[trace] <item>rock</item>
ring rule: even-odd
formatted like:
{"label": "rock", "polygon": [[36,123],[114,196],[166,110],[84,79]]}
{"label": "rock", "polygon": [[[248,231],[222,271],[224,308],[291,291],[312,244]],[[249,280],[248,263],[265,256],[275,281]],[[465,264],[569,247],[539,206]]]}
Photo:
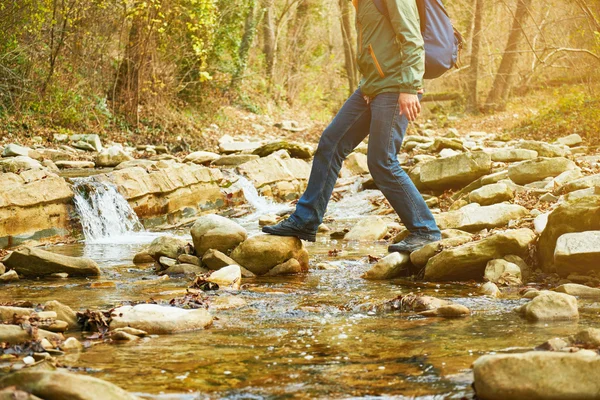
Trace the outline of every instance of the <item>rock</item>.
{"label": "rock", "polygon": [[280,140],[265,144],[253,151],[253,154],[257,155],[261,157],[265,157],[277,151],[282,150],[286,150],[293,158],[307,159],[311,158],[314,152],[313,148],[309,145],[295,142],[291,142]]}
{"label": "rock", "polygon": [[367,157],[365,154],[354,152],[348,156],[344,162],[344,166],[354,175],[365,175],[369,173],[369,170],[367,162]]}
{"label": "rock", "polygon": [[465,150],[462,140],[454,138],[440,137],[436,137],[429,150],[433,152],[439,152],[443,150],[443,149],[447,149],[463,151]]}
{"label": "rock", "polygon": [[20,280],[19,279],[19,277],[15,270],[11,270],[1,275],[0,276],[0,282],[6,283],[16,281]]}
{"label": "rock", "polygon": [[522,281],[521,270],[518,265],[507,261],[503,259],[496,259],[488,262],[484,273],[484,280],[503,285],[521,285]]}
{"label": "rock", "polygon": [[471,192],[468,197],[470,203],[477,203],[483,206],[499,203],[511,200],[514,198],[514,192],[509,186],[503,183],[496,183],[494,184],[486,185]]}
{"label": "rock", "polygon": [[184,254],[186,251],[187,242],[183,239],[177,238],[170,236],[161,236],[161,237],[154,239],[151,243],[149,247],[145,250],[157,263],[162,256],[174,259],[177,259],[179,255]]}
{"label": "rock", "polygon": [[[103,148],[100,138],[97,134],[76,134],[70,136],[69,139],[73,144],[74,147],[93,151],[100,152]],[[83,144],[87,144],[89,146],[83,146]]]}
{"label": "rock", "polygon": [[410,256],[405,253],[394,252],[381,259],[368,271],[362,275],[362,278],[372,280],[385,280],[394,278],[399,276],[410,267]]}
{"label": "rock", "polygon": [[500,296],[501,294],[500,290],[496,284],[492,282],[487,282],[480,287],[480,292],[482,295],[486,295],[495,298]]}
{"label": "rock", "polygon": [[[542,269],[547,272],[553,272],[554,268],[554,263],[555,247],[560,236],[567,233],[594,231],[600,230],[600,196],[588,196],[560,204],[548,215],[546,227],[541,234],[538,243],[538,256]],[[561,268],[563,275],[566,271],[573,272],[578,271],[578,265],[571,265],[566,268]],[[560,250],[558,259],[561,259],[563,250]],[[576,252],[572,256],[579,257]],[[568,239],[563,244],[569,244]]]}
{"label": "rock", "polygon": [[0,343],[17,344],[25,343],[35,339],[40,339],[45,338],[57,342],[62,340],[63,336],[60,334],[47,331],[43,329],[37,329],[35,337],[30,334],[28,330],[17,325],[10,325],[0,324]]}
{"label": "rock", "polygon": [[237,153],[242,151],[246,151],[251,152],[258,148],[263,144],[260,142],[239,142],[231,141],[223,142],[219,141],[219,149],[220,153],[224,154],[228,154]]}
{"label": "rock", "polygon": [[300,262],[293,258],[285,262],[274,267],[263,276],[278,276],[300,274],[298,273],[306,272],[299,263]]}
{"label": "rock", "polygon": [[239,290],[241,286],[242,279],[241,270],[238,265],[229,265],[211,273],[209,277],[205,279],[206,281],[218,284],[220,289],[224,289]]}
{"label": "rock", "polygon": [[519,313],[528,320],[533,321],[571,320],[579,318],[577,299],[572,296],[567,294],[548,291],[540,291],[535,298],[524,305],[514,310]]}
{"label": "rock", "polygon": [[178,262],[176,261],[178,260],[167,257],[165,257],[164,256],[159,258],[158,262],[163,269],[173,267]]}
{"label": "rock", "polygon": [[553,290],[557,292],[569,294],[569,295],[584,298],[600,299],[600,289],[587,286],[579,284],[569,283],[567,284],[563,284]]}
{"label": "rock", "polygon": [[543,180],[548,177],[555,177],[568,170],[576,169],[577,167],[575,163],[563,157],[558,157],[548,158],[540,157],[533,160],[524,161],[518,164],[511,165],[508,170],[509,178],[514,182],[521,185]]}
{"label": "rock", "polygon": [[590,271],[600,272],[600,230],[595,231],[587,231],[583,232],[567,233],[560,236],[557,241],[554,253],[554,265],[559,275],[566,276],[570,273],[575,272],[586,273]]}
{"label": "rock", "polygon": [[507,255],[503,257],[503,259],[518,266],[521,272],[522,281],[527,283],[527,281],[531,275],[532,272],[530,266],[520,257],[516,255]]}
{"label": "rock", "polygon": [[0,261],[0,274],[4,274],[6,272],[6,268]]}
{"label": "rock", "polygon": [[547,183],[544,187],[544,189],[551,190],[553,191],[560,188],[565,184],[577,180],[583,176],[583,174],[579,168],[568,170],[563,172]]}
{"label": "rock", "polygon": [[144,264],[151,263],[155,261],[153,257],[145,250],[144,250],[135,254],[135,255],[132,262],[135,264]]}
{"label": "rock", "polygon": [[419,313],[419,315],[427,317],[433,317],[454,318],[468,316],[470,315],[470,310],[466,307],[462,305],[456,304],[450,304],[448,305],[444,305],[434,309],[425,311]]}
{"label": "rock", "polygon": [[0,400],[43,400],[36,396],[30,394],[23,391],[18,390],[13,387],[8,387],[8,388],[0,390]]}
{"label": "rock", "polygon": [[238,264],[243,266],[256,275],[264,275],[274,267],[287,261],[293,258],[299,262],[303,271],[308,271],[308,253],[299,239],[294,237],[283,237],[271,235],[264,235],[260,234],[249,238],[236,247],[230,256]]}
{"label": "rock", "polygon": [[202,257],[207,250],[214,249],[226,253],[233,249],[247,238],[247,233],[245,229],[235,222],[226,218],[213,214],[209,214],[201,217],[197,219],[191,229],[192,236],[196,254],[198,257]]}
{"label": "rock", "polygon": [[529,211],[520,205],[504,203],[482,206],[476,203],[472,203],[463,207],[456,211],[441,213],[436,216],[436,221],[440,229],[447,229],[452,228],[459,229],[471,232],[475,232],[480,230],[506,226],[512,220],[517,220],[528,215]]}
{"label": "rock", "polygon": [[586,352],[571,353],[534,351],[521,354],[505,354],[485,355],[479,358],[473,363],[474,387],[478,399],[485,400],[546,400],[550,399],[571,400],[597,399],[600,392],[600,380],[598,376],[600,365],[600,357]]}
{"label": "rock", "polygon": [[[212,270],[218,270],[222,268],[227,266],[236,264],[236,261],[219,251],[214,249],[209,249],[204,255],[202,259],[202,263]],[[242,275],[242,277],[246,278],[255,277],[256,275],[250,271],[245,268],[240,266]]]}
{"label": "rock", "polygon": [[202,266],[201,260],[197,257],[192,255],[186,254],[181,254],[177,259],[178,262],[182,264],[191,264],[197,266]]}
{"label": "rock", "polygon": [[491,160],[495,162],[504,162],[508,163],[512,162],[516,162],[534,159],[538,157],[537,151],[524,149],[502,149],[494,151],[491,155]]}
{"label": "rock", "polygon": [[20,390],[27,392],[45,399],[94,400],[139,400],[139,398],[131,394],[111,383],[90,376],[80,375],[64,371],[56,370],[25,369],[3,377],[0,381],[0,387],[9,387],[13,386]]}
{"label": "rock", "polygon": [[577,146],[583,143],[583,140],[580,135],[576,134],[572,134],[558,139],[556,141],[557,144],[570,147]]}
{"label": "rock", "polygon": [[518,148],[532,150],[536,151],[540,157],[563,157],[569,154],[570,151],[562,147],[554,145],[549,144],[545,142],[536,141],[528,140],[517,142],[516,147]]}
{"label": "rock", "polygon": [[144,337],[148,335],[148,333],[142,330],[132,328],[128,327],[123,327],[125,328],[118,328],[111,331],[113,335],[118,332],[123,332],[128,334],[131,335],[139,337]]}
{"label": "rock", "polygon": [[97,155],[95,159],[95,163],[97,167],[115,167],[124,162],[132,161],[133,157],[126,153],[121,147],[117,146],[112,146],[108,148],[103,150]]}
{"label": "rock", "polygon": [[259,156],[252,154],[232,154],[230,155],[222,156],[216,160],[212,161],[212,165],[219,166],[237,166],[255,160],[259,159]]}
{"label": "rock", "polygon": [[177,264],[170,266],[166,269],[160,273],[161,275],[176,276],[180,275],[193,276],[200,274],[208,273],[210,271],[207,269],[196,265],[190,264]]}
{"label": "rock", "polygon": [[79,328],[77,316],[75,311],[68,306],[57,301],[49,301],[44,304],[44,310],[56,312],[57,319],[67,322],[69,330],[74,330]]}
{"label": "rock", "polygon": [[466,153],[442,159],[435,160],[424,163],[420,168],[420,182],[428,188],[435,190],[444,190],[464,186],[489,173],[491,168],[491,159],[488,154],[481,152],[475,152],[471,153]]}
{"label": "rock", "polygon": [[273,225],[277,224],[280,218],[279,216],[268,214],[270,215],[264,215],[260,217],[259,218],[259,226],[266,226]]}
{"label": "rock", "polygon": [[481,280],[488,262],[494,259],[498,259],[510,254],[514,255],[525,256],[529,253],[529,245],[535,240],[536,236],[534,232],[525,228],[514,230],[510,230],[496,233],[481,240],[469,243],[450,249],[446,249],[429,259],[425,268],[424,280],[433,281],[464,280],[472,279]]}
{"label": "rock", "polygon": [[95,163],[90,161],[68,161],[70,160],[60,161],[60,160],[55,162],[55,165],[60,169],[86,169],[93,168],[95,167]]}
{"label": "rock", "polygon": [[31,308],[20,307],[6,306],[0,306],[0,322],[5,322],[12,323],[14,318],[22,316],[29,316],[35,312],[35,310]]}
{"label": "rock", "polygon": [[8,268],[13,269],[20,275],[28,277],[41,277],[57,273],[64,272],[69,274],[69,276],[100,276],[101,272],[97,264],[91,259],[80,257],[71,257],[50,252],[36,248],[26,247],[11,253],[2,261]]}
{"label": "rock", "polygon": [[273,125],[281,129],[293,132],[301,132],[307,129],[307,127],[300,127],[297,121],[291,120],[284,120],[280,122]]}
{"label": "rock", "polygon": [[586,348],[596,349],[600,348],[600,329],[592,328],[587,328],[580,331],[575,335],[570,338],[570,342],[577,345],[582,346]]}
{"label": "rock", "polygon": [[5,146],[2,152],[2,157],[13,157],[20,156],[31,157],[29,153],[33,151],[31,150],[33,149],[15,144],[9,144]]}
{"label": "rock", "polygon": [[569,345],[566,341],[560,338],[553,338],[542,344],[536,347],[535,350],[540,351],[561,351],[561,350]]}
{"label": "rock", "polygon": [[24,171],[35,169],[43,169],[42,164],[39,162],[29,157],[23,156],[17,156],[13,157],[0,159],[0,173],[18,173]]}
{"label": "rock", "polygon": [[84,346],[83,345],[80,341],[73,337],[69,337],[60,345],[60,349],[67,352],[70,351],[79,351],[83,350]]}
{"label": "rock", "polygon": [[570,193],[581,190],[591,188],[600,188],[600,174],[596,174],[583,177],[566,183],[555,191],[556,194],[565,194]]}
{"label": "rock", "polygon": [[138,336],[130,334],[124,331],[118,330],[120,331],[116,331],[111,334],[111,339],[114,341],[124,342],[135,341],[140,339]]}
{"label": "rock", "polygon": [[387,235],[388,231],[387,223],[380,217],[376,216],[369,216],[362,219],[355,225],[351,229],[344,237],[344,240],[353,241],[374,241],[382,239]]}
{"label": "rock", "polygon": [[369,311],[382,312],[396,311],[403,312],[419,312],[434,309],[452,304],[448,301],[429,296],[411,294],[399,296],[391,300],[382,302],[375,304],[367,304]]}
{"label": "rock", "polygon": [[211,152],[203,151],[197,151],[187,155],[184,160],[184,162],[191,162],[197,164],[203,165],[207,165],[214,161],[218,160],[220,157],[220,155]]}
{"label": "rock", "polygon": [[111,330],[128,327],[145,331],[149,334],[167,334],[204,329],[212,324],[212,316],[204,309],[187,310],[178,308],[151,304],[141,304],[134,306],[124,306],[116,308],[112,312],[112,321],[110,325]]}
{"label": "rock", "polygon": [[426,265],[430,258],[431,258],[437,254],[443,249],[448,248],[459,246],[466,243],[471,242],[471,236],[457,236],[453,237],[447,238],[437,242],[430,243],[411,253],[410,256],[411,261],[414,265],[418,267],[422,267]]}

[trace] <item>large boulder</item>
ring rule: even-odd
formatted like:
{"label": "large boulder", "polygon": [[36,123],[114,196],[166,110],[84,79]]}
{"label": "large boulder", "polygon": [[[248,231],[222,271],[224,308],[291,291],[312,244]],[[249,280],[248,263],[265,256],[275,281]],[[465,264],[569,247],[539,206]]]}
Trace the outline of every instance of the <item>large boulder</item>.
{"label": "large boulder", "polygon": [[554,256],[556,244],[559,237],[567,233],[590,231],[600,230],[600,196],[585,196],[587,197],[577,198],[572,201],[566,202],[561,204],[548,215],[547,223],[542,233],[538,242],[538,255],[541,267],[546,271],[554,271]]}
{"label": "large boulder", "polygon": [[555,292],[565,293],[569,295],[578,297],[583,298],[596,299],[600,299],[600,289],[578,284],[570,283],[561,285],[553,290],[557,291]]}
{"label": "large boulder", "polygon": [[170,236],[162,236],[153,240],[150,245],[146,250],[146,253],[156,261],[158,262],[162,256],[173,259],[177,259],[182,254],[186,253],[187,241],[182,239]]}
{"label": "large boulder", "polygon": [[72,257],[58,254],[39,249],[26,246],[19,250],[10,253],[2,262],[10,269],[13,269],[20,275],[28,277],[41,277],[58,273],[66,273],[71,277],[80,276],[99,276],[101,272],[97,264],[92,259],[81,257]]}
{"label": "large boulder", "polygon": [[110,330],[129,327],[136,329],[142,330],[150,334],[167,334],[204,329],[211,325],[213,320],[212,316],[205,309],[200,309],[190,310],[152,304],[141,304],[134,306],[124,306],[116,308],[112,311],[111,316],[112,320],[110,324]]}
{"label": "large boulder", "polygon": [[424,163],[420,168],[420,180],[421,184],[430,189],[437,190],[443,190],[462,187],[489,173],[491,168],[491,159],[490,155],[483,152],[474,152],[472,153],[465,153]]}
{"label": "large boulder", "polygon": [[509,230],[493,234],[481,240],[469,243],[453,248],[443,250],[438,254],[430,258],[427,263],[425,269],[424,279],[432,281],[469,280],[471,279],[482,280],[487,264],[490,260],[502,258],[507,255],[516,255],[524,257],[529,253],[529,247],[534,241],[536,237],[535,233],[528,228]]}
{"label": "large boulder", "polygon": [[370,216],[360,220],[357,224],[352,227],[348,233],[344,236],[344,240],[355,241],[374,241],[382,239],[388,232],[388,227],[386,222],[381,217],[375,216]]}
{"label": "large boulder", "polygon": [[44,338],[56,342],[62,341],[64,338],[61,334],[50,332],[39,328],[35,331],[27,329],[17,325],[12,325],[0,324],[0,343],[17,344],[27,343],[33,340],[43,339]]}
{"label": "large boulder", "polygon": [[236,247],[230,257],[239,264],[257,275],[264,275],[276,266],[284,263],[292,258],[297,260],[301,266],[303,271],[308,271],[308,253],[304,247],[300,239],[293,237],[285,237],[261,234],[249,238]]}
{"label": "large boulder", "polygon": [[503,354],[485,355],[477,359],[473,364],[474,382],[474,388],[478,399],[485,400],[574,400],[597,399],[600,392],[600,356],[587,351],[572,353],[536,351],[519,354]]}
{"label": "large boulder", "polygon": [[23,171],[34,169],[43,169],[42,164],[38,161],[31,158],[27,156],[15,156],[17,157],[4,158],[0,159],[0,173],[17,173]]}
{"label": "large boulder", "polygon": [[450,211],[436,216],[436,221],[440,229],[448,229],[453,228],[473,232],[486,228],[488,229],[505,226],[512,220],[517,220],[528,215],[529,211],[525,208],[519,205],[506,203],[495,204],[487,206],[481,206],[477,203],[471,203],[455,211]]}
{"label": "large boulder", "polygon": [[423,267],[427,264],[428,260],[444,249],[459,246],[472,241],[471,235],[456,235],[458,236],[444,238],[440,241],[430,243],[411,253],[410,256],[411,262],[418,267]]}
{"label": "large boulder", "polygon": [[469,202],[480,204],[482,206],[490,205],[514,199],[514,192],[509,186],[504,183],[496,183],[494,184],[485,185],[480,188],[473,191],[468,195]]}
{"label": "large boulder", "polygon": [[207,250],[214,249],[226,253],[232,250],[247,238],[247,231],[241,226],[232,220],[213,214],[200,217],[196,220],[191,229],[192,236],[196,254],[198,257],[202,257]]}
{"label": "large boulder", "polygon": [[578,310],[577,299],[573,296],[563,293],[548,291],[540,291],[536,293],[536,296],[530,301],[514,310],[528,320],[533,321],[542,321],[565,320],[577,319],[579,315]]}
{"label": "large boulder", "polygon": [[595,231],[588,231],[563,234],[557,239],[554,255],[554,265],[558,273],[563,276],[578,272],[585,273],[592,271],[596,273],[600,273],[600,230]]}
{"label": "large boulder", "polygon": [[0,388],[15,387],[20,390],[30,393],[43,399],[52,400],[64,399],[73,400],[139,400],[139,398],[133,395],[113,384],[90,376],[81,375],[59,370],[25,369],[6,376],[0,379]]}
{"label": "large boulder", "polygon": [[126,153],[121,147],[117,146],[112,146],[108,148],[103,150],[97,155],[95,159],[95,163],[97,167],[115,167],[124,162],[132,161],[133,157]]}
{"label": "large boulder", "polygon": [[549,177],[555,177],[566,171],[576,169],[577,166],[574,162],[563,157],[558,157],[548,158],[540,157],[533,160],[524,161],[518,164],[511,165],[508,170],[509,178],[514,182],[521,185],[542,180]]}
{"label": "large boulder", "polygon": [[596,188],[600,188],[600,174],[596,174],[587,176],[574,180],[568,182],[558,188],[556,192],[560,194],[565,194],[580,190],[596,187]]}

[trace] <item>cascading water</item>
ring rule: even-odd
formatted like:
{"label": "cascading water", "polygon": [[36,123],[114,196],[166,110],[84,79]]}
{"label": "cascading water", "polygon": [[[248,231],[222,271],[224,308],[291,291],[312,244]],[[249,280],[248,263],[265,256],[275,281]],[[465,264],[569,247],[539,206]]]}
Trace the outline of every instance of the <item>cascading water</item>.
{"label": "cascading water", "polygon": [[143,226],[135,213],[129,205],[126,199],[119,193],[114,185],[91,178],[76,178],[74,181],[73,190],[75,194],[74,202],[81,221],[86,242],[95,242],[112,237],[124,236],[129,233],[143,231]]}
{"label": "cascading water", "polygon": [[290,211],[292,209],[289,205],[277,203],[260,195],[252,183],[246,178],[242,176],[238,176],[238,180],[235,184],[242,190],[246,200],[255,210],[254,216],[268,214],[278,214]]}

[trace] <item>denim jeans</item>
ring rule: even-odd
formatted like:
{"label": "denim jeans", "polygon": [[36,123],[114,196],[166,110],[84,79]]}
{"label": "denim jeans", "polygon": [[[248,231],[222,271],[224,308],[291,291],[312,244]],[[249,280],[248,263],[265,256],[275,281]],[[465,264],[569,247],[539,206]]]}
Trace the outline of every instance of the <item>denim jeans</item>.
{"label": "denim jeans", "polygon": [[408,124],[407,118],[399,113],[398,97],[400,93],[384,93],[377,96],[368,103],[358,89],[350,97],[321,136],[315,155],[307,188],[297,205],[295,212],[289,218],[298,228],[315,233],[322,220],[344,160],[365,137],[369,134],[368,153],[368,167],[376,185],[384,195],[409,231],[413,233],[440,237],[440,232],[432,214],[420,193],[399,164],[397,159]]}

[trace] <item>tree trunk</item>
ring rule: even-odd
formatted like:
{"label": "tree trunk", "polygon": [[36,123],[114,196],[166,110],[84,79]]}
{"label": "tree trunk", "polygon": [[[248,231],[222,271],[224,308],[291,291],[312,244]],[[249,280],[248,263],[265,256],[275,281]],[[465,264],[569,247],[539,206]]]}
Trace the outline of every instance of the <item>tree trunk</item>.
{"label": "tree trunk", "polygon": [[264,5],[263,36],[263,42],[264,40],[263,51],[265,56],[266,66],[266,73],[268,84],[268,90],[270,91],[272,87],[274,70],[276,59],[276,41],[275,28],[274,5],[274,0],[264,0],[263,7]]}
{"label": "tree trunk", "polygon": [[482,35],[482,26],[484,7],[484,0],[475,0],[475,10],[471,44],[470,67],[468,71],[467,82],[468,80],[467,93],[467,112],[474,113],[478,112],[478,89],[479,67],[479,60]]}
{"label": "tree trunk", "polygon": [[349,94],[352,94],[358,85],[358,72],[354,41],[352,39],[352,33],[351,12],[350,3],[346,0],[339,0],[339,4],[341,15],[340,20],[344,50],[345,66],[349,87]]}
{"label": "tree trunk", "polygon": [[297,95],[302,78],[300,71],[306,60],[308,32],[310,13],[314,5],[314,0],[300,0],[296,12],[294,22],[290,28],[290,54],[296,55],[291,60],[290,73],[288,77],[287,93],[288,95],[288,101],[292,106]]}
{"label": "tree trunk", "polygon": [[252,46],[256,33],[257,16],[256,15],[256,0],[249,0],[247,15],[246,17],[244,27],[244,31],[238,52],[238,58],[236,68],[231,81],[231,88],[236,90],[246,69],[250,50]]}
{"label": "tree trunk", "polygon": [[504,53],[491,90],[486,101],[486,110],[504,110],[514,77],[516,64],[518,60],[518,49],[520,40],[523,35],[523,24],[527,17],[532,0],[518,0],[517,7],[512,26]]}

